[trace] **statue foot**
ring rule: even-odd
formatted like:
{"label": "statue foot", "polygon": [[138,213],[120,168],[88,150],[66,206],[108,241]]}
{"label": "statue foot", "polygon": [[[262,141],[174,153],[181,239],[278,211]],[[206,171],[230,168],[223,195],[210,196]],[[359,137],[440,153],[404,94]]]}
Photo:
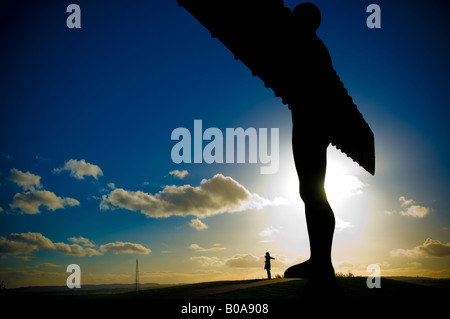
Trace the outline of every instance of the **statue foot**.
{"label": "statue foot", "polygon": [[322,277],[320,278],[334,278],[335,274],[333,266],[329,262],[329,265],[317,264],[310,260],[304,262],[290,267],[286,270],[284,274],[284,278],[301,278],[305,279]]}

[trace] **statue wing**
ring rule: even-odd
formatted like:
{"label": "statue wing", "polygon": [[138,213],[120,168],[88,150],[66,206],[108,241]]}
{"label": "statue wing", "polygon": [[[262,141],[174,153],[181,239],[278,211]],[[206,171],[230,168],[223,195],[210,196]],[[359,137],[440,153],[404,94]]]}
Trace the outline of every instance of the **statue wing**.
{"label": "statue wing", "polygon": [[[299,41],[294,41],[295,37],[291,32],[292,28],[289,25],[291,10],[285,7],[283,0],[178,0],[178,4],[183,7],[207,29],[211,32],[212,37],[217,37],[234,55],[235,59],[241,60],[252,72],[253,76],[258,76],[264,83],[267,88],[272,88],[276,96],[282,98],[283,103],[302,102],[301,90],[302,84],[297,82],[302,76],[301,68],[293,68],[295,61],[303,50]],[[339,122],[333,132],[331,143],[373,175],[375,171],[375,155],[374,136],[369,126],[360,113],[340,81],[338,85],[342,86],[337,89],[340,93],[335,95],[337,104],[342,105],[343,113],[340,117],[346,120]]]}

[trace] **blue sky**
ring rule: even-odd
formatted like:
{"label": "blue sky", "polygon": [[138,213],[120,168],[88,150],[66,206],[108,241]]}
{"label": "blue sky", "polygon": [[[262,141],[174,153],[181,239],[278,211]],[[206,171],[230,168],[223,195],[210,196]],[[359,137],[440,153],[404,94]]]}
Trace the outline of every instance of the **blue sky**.
{"label": "blue sky", "polygon": [[[302,204],[296,194],[295,174],[290,146],[290,114],[287,108],[240,62],[216,39],[212,39],[206,29],[174,1],[80,1],[75,2],[81,7],[81,29],[67,29],[66,24],[68,1],[4,2],[0,11],[0,28],[2,43],[0,66],[0,248],[0,276],[10,287],[39,284],[65,284],[65,267],[72,263],[80,264],[86,283],[133,282],[134,259],[139,257],[143,280],[163,283],[171,281],[183,282],[263,276],[261,259],[266,250],[279,257],[273,267],[280,273],[297,259],[307,258],[309,253]],[[334,256],[336,269],[364,274],[366,264],[382,264],[382,274],[449,277],[450,221],[448,195],[450,191],[448,104],[449,71],[448,4],[444,1],[375,1],[381,8],[381,29],[368,29],[366,23],[368,1],[315,1],[323,14],[318,34],[330,51],[335,69],[375,133],[378,170],[373,178],[344,155],[329,147],[329,197],[340,223],[335,237]],[[260,164],[173,164],[170,154],[175,142],[169,137],[176,127],[185,127],[192,131],[195,119],[201,119],[205,128],[280,128],[280,168],[276,174],[260,175]],[[148,199],[171,185],[201,189],[203,179],[245,194],[253,205],[245,210],[234,202],[224,202],[223,210],[207,218],[189,209],[175,216],[157,218],[134,202],[139,197]],[[51,195],[64,206],[54,210],[42,204],[38,213],[25,212],[23,206],[13,204],[16,194],[34,193],[41,201]],[[130,202],[113,203],[120,190],[131,197]],[[196,218],[209,228],[199,230],[188,225]],[[182,179],[171,173],[177,170],[189,172]],[[292,8],[300,1],[286,1],[285,5]],[[332,191],[348,190],[333,198]],[[67,163],[73,163],[73,177]]]}

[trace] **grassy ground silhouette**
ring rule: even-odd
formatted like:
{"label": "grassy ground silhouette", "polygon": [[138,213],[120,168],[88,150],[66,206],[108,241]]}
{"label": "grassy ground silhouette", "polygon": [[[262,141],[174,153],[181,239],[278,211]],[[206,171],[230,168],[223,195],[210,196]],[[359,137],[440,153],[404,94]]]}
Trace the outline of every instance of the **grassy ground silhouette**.
{"label": "grassy ground silhouette", "polygon": [[419,310],[426,311],[428,315],[442,311],[450,297],[450,280],[420,280],[409,278],[409,282],[384,278],[381,279],[381,288],[368,289],[365,277],[337,277],[336,281],[340,289],[340,295],[330,290],[325,286],[318,286],[312,295],[308,289],[308,280],[282,278],[269,280],[260,279],[254,280],[204,282],[200,283],[177,285],[167,287],[117,293],[106,290],[90,292],[72,290],[64,292],[2,292],[0,298],[6,307],[19,304],[28,305],[21,310],[36,315],[36,309],[46,309],[45,314],[60,314],[59,309],[71,309],[79,311],[85,310],[103,316],[108,313],[115,315],[118,310],[133,309],[151,309],[165,314],[169,317],[179,317],[182,307],[200,305],[208,305],[223,309],[220,313],[216,311],[214,317],[225,316],[224,310],[225,304],[265,304],[269,305],[271,315],[291,314],[297,311],[311,310],[317,313],[325,313],[331,309],[336,313],[345,315],[369,313],[406,315],[404,314],[417,314]]}
{"label": "grassy ground silhouette", "polygon": [[[276,300],[295,299],[300,300],[306,297],[305,294],[307,280],[285,279],[275,279],[271,280],[222,281],[183,285],[172,287],[109,295],[105,298],[123,299],[133,298],[140,299],[239,299],[243,300],[248,299],[272,299]],[[438,300],[450,297],[450,288],[449,281],[441,287],[436,287],[418,284],[402,281],[382,278],[381,283],[381,288],[377,288],[369,289],[366,284],[367,277],[354,277],[352,278],[337,278],[336,280],[342,291],[342,297],[348,300],[361,301],[365,300],[374,301],[411,300],[419,298],[423,301],[428,300]]]}

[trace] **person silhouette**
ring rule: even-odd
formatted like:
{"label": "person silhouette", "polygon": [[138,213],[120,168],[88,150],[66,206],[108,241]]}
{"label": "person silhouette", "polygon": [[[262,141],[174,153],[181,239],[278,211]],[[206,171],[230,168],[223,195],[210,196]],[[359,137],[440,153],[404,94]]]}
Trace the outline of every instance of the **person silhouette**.
{"label": "person silhouette", "polygon": [[270,256],[269,252],[266,252],[265,257],[265,264],[264,268],[267,272],[267,275],[268,279],[271,279],[271,259],[275,259],[275,258]]}

